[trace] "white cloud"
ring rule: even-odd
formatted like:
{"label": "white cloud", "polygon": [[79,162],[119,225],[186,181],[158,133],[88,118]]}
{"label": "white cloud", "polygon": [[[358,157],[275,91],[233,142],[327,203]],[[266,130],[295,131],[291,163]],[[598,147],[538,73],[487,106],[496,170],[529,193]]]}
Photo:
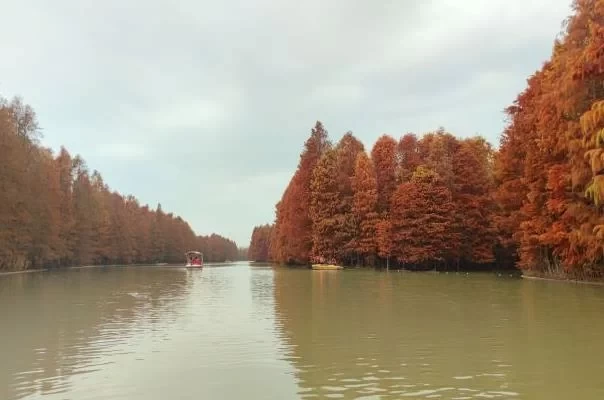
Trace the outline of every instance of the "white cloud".
{"label": "white cloud", "polygon": [[100,144],[97,150],[97,154],[101,157],[105,157],[109,159],[115,159],[127,161],[151,160],[152,154],[147,148],[140,144],[124,143],[111,143],[107,144]]}

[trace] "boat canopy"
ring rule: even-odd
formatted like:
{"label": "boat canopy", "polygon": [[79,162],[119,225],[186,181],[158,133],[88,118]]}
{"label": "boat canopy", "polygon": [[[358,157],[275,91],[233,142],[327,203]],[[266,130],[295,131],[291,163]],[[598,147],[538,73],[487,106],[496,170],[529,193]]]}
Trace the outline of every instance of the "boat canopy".
{"label": "boat canopy", "polygon": [[187,259],[186,266],[202,266],[203,264],[203,254],[198,251],[194,251],[190,250],[192,251],[187,251],[185,254]]}

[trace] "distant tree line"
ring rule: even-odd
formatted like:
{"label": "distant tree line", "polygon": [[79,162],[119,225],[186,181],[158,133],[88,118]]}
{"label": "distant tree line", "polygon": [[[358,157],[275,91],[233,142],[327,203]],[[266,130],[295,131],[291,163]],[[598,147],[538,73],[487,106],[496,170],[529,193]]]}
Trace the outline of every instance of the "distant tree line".
{"label": "distant tree line", "polygon": [[79,156],[72,157],[64,147],[56,154],[39,144],[40,130],[35,111],[16,96],[10,101],[0,97],[0,270],[23,270],[31,268],[67,266],[93,264],[176,263],[184,262],[184,251],[192,249],[202,251],[207,262],[239,259],[239,250],[233,241],[219,235],[197,236],[183,218],[163,211],[160,204],[155,210],[141,204],[132,195],[124,196],[109,188],[98,171],[89,171],[84,160]]}

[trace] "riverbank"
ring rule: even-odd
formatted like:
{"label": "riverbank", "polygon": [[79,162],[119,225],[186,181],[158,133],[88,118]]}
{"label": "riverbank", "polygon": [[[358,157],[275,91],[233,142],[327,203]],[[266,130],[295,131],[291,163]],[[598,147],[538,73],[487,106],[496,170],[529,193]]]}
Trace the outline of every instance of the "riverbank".
{"label": "riverbank", "polygon": [[[105,267],[110,265],[87,265],[85,266],[80,266],[64,267],[52,268],[32,269],[28,270],[14,271],[0,272],[0,276],[20,274],[30,273],[45,272],[52,270],[50,269],[57,270],[75,269],[92,268]],[[125,266],[124,264],[119,266]],[[117,266],[119,265],[114,265]]]}
{"label": "riverbank", "polygon": [[44,272],[49,270],[47,269],[34,269],[30,270],[14,271],[0,272],[0,276],[9,275],[20,274],[27,273]]}
{"label": "riverbank", "polygon": [[583,284],[599,286],[604,286],[604,278],[577,279],[572,278],[565,276],[550,276],[546,275],[526,274],[523,273],[521,276],[523,279],[547,281],[564,283]]}
{"label": "riverbank", "polygon": [[[39,269],[35,269],[16,271],[12,271],[0,272],[0,276],[20,274],[28,273],[45,272],[53,270],[83,269],[91,268],[112,267],[155,267],[159,268],[166,267],[181,267],[185,268],[183,264],[172,263],[150,264],[146,263],[144,264],[128,264],[96,265],[73,266],[67,267],[45,268]],[[230,262],[224,261],[218,261],[214,262],[208,262],[205,264],[227,264]],[[234,261],[230,261],[231,264]]]}

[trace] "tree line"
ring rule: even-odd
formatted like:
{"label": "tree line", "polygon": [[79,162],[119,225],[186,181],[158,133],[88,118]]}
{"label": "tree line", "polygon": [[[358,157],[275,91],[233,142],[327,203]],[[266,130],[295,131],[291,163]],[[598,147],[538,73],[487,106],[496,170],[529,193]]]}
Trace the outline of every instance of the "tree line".
{"label": "tree line", "polygon": [[0,270],[23,270],[33,268],[96,264],[166,263],[183,263],[185,251],[195,249],[203,252],[205,261],[237,260],[240,256],[235,242],[219,235],[197,236],[186,221],[180,217],[163,211],[160,204],[154,209],[140,204],[133,195],[125,196],[109,188],[97,170],[90,172],[83,158],[78,155],[74,157],[64,147],[56,154],[40,144],[40,128],[34,109],[15,96],[11,101],[0,97]]}
{"label": "tree line", "polygon": [[517,266],[527,274],[587,278],[601,277],[604,269],[604,0],[575,0],[563,36],[555,40],[551,58],[527,80],[528,86],[505,111],[509,118],[496,151],[483,137],[459,138],[442,129],[418,137],[411,132],[398,139],[383,134],[368,153],[350,131],[333,145],[322,123],[317,122],[304,146],[297,169],[276,206],[274,224],[255,231],[257,238],[250,243],[250,256],[283,263],[304,264],[328,260],[349,265],[388,265],[419,269],[468,267]]}

